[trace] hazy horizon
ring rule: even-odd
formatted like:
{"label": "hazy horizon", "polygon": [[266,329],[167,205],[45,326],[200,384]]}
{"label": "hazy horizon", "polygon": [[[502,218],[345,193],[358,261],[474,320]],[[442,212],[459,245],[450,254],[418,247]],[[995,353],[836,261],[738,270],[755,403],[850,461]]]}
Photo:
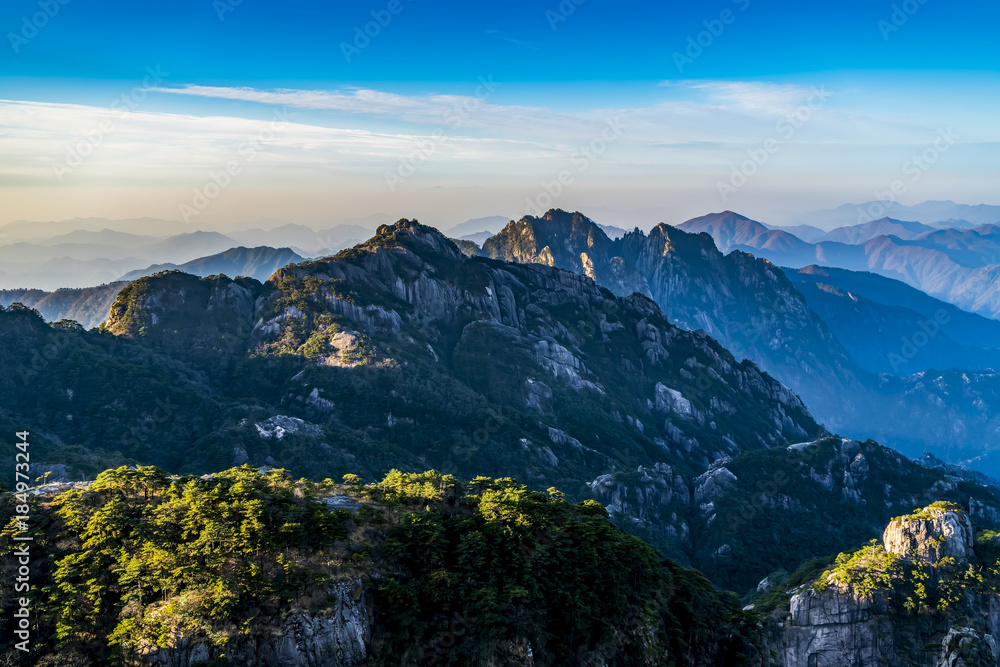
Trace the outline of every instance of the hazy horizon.
{"label": "hazy horizon", "polygon": [[[994,121],[1000,78],[989,18],[997,9],[920,4],[911,15],[867,3],[789,9],[736,0],[705,6],[621,8],[568,1],[548,8],[517,3],[429,14],[403,0],[392,13],[380,6],[291,7],[281,15],[249,4],[181,2],[170,8],[128,8],[91,16],[69,3],[38,28],[15,7],[4,10],[9,24],[23,27],[8,34],[0,104],[0,224],[18,220],[149,217],[226,225],[270,219],[309,225],[383,212],[390,217],[455,222],[496,213],[517,219],[535,207],[600,212],[606,224],[642,225],[729,209],[774,224],[788,223],[799,212],[888,197],[906,204],[936,200],[997,204],[999,128]],[[607,34],[632,34],[634,39],[605,43]],[[151,22],[163,28],[152,35],[136,29]]]}

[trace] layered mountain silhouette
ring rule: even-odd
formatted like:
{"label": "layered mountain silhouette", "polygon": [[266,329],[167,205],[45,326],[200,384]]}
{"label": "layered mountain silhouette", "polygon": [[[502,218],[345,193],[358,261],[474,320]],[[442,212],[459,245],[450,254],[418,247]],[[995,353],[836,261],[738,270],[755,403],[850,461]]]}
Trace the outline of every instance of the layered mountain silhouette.
{"label": "layered mountain silhouette", "polygon": [[[986,369],[950,374],[928,371],[909,377],[912,361],[919,353],[945,363],[963,360],[963,356],[933,357],[934,347],[924,349],[937,336],[924,331],[920,314],[896,315],[886,335],[908,334],[884,344],[885,360],[880,368],[870,356],[859,363],[791,281],[773,264],[736,249],[725,255],[717,248],[710,233],[719,236],[724,247],[738,247],[755,238],[759,243],[784,243],[792,236],[731,213],[703,217],[684,226],[704,233],[689,233],[662,223],[647,235],[637,230],[614,242],[583,214],[553,210],[541,218],[526,217],[485,242],[483,252],[495,258],[552,265],[583,273],[618,294],[640,292],[657,301],[671,321],[691,330],[703,329],[739,357],[745,356],[798,393],[822,423],[830,429],[857,437],[876,437],[914,456],[929,450],[952,462],[976,458],[979,465],[993,466],[992,445],[999,422],[990,408],[999,397],[996,374]],[[895,376],[879,376],[877,372],[895,364]],[[853,347],[863,345],[863,335],[849,341]],[[955,378],[963,384],[960,392],[952,388]]]}
{"label": "layered mountain silhouette", "polygon": [[128,273],[122,277],[122,281],[129,281],[169,270],[176,270],[203,277],[218,274],[224,274],[232,276],[249,276],[261,281],[265,280],[279,269],[305,259],[288,248],[273,248],[264,246],[252,248],[237,247],[229,249],[217,254],[199,258],[183,264],[165,264],[153,265],[144,269]]}
{"label": "layered mountain silhouette", "polygon": [[942,201],[927,201],[909,207],[893,201],[873,201],[857,204],[846,204],[833,209],[814,211],[796,216],[795,220],[797,224],[805,224],[829,230],[839,227],[862,224],[886,216],[902,220],[915,221],[940,228],[951,227],[975,227],[986,224],[1000,223],[1000,206],[959,204],[949,200]]}
{"label": "layered mountain silhouette", "polygon": [[[380,228],[371,240],[331,257],[285,266],[265,281],[166,272],[132,281],[119,292],[100,331],[87,331],[72,322],[48,323],[22,304],[0,310],[0,428],[31,430],[33,472],[68,481],[116,466],[155,464],[170,472],[197,476],[245,464],[258,467],[181,481],[207,491],[235,476],[244,480],[237,493],[273,466],[307,479],[286,501],[304,506],[317,488],[350,473],[371,481],[392,477],[391,470],[437,470],[433,495],[449,489],[440,471],[485,485],[483,475],[518,479],[554,502],[564,494],[577,507],[643,538],[665,555],[705,571],[716,585],[747,592],[774,571],[794,572],[804,560],[859,548],[899,514],[941,499],[961,504],[980,526],[1000,526],[1000,494],[987,480],[928,456],[917,462],[875,442],[829,437],[796,394],[753,361],[736,358],[714,336],[728,336],[804,382],[813,373],[844,372],[831,381],[859,383],[858,414],[880,395],[891,422],[911,422],[914,402],[938,403],[930,436],[951,444],[955,422],[945,416],[979,379],[958,372],[901,379],[882,375],[885,394],[874,392],[835,337],[780,268],[739,252],[723,256],[708,237],[661,225],[647,235],[634,231],[613,242],[583,215],[554,211],[511,224],[486,247],[518,261],[467,255],[437,230],[406,219]],[[707,581],[687,575],[675,579],[669,593],[702,604],[720,604]],[[483,494],[482,511],[502,511],[513,526],[524,520],[527,504],[497,503],[492,492]],[[426,520],[438,501],[422,501],[405,529],[435,536]],[[170,485],[165,474],[123,467],[101,482],[158,475]],[[442,511],[461,520],[465,500],[440,498]],[[356,516],[358,523],[377,516],[388,500]],[[424,550],[424,544],[394,530],[391,538]],[[469,554],[467,521],[454,530]],[[579,536],[585,526],[569,521],[558,526]],[[545,265],[558,261],[574,264],[580,273]],[[999,397],[982,396],[986,413]]]}
{"label": "layered mountain silhouette", "polygon": [[857,272],[813,265],[799,270],[787,269],[786,274],[804,296],[809,306],[832,330],[854,360],[871,372],[907,375],[935,368],[957,368],[979,370],[1000,367],[1000,322],[967,312],[930,296],[901,282],[869,272]]}
{"label": "layered mountain silhouette", "polygon": [[[986,225],[970,229],[946,229],[927,231],[912,238],[903,238],[891,234],[874,236],[856,244],[820,239],[814,243],[807,243],[785,231],[774,229],[730,211],[692,219],[678,226],[685,231],[710,234],[722,251],[740,250],[760,256],[780,265],[796,268],[816,264],[860,271],[870,271],[901,280],[931,295],[965,309],[994,319],[1000,317],[1000,226]],[[881,219],[855,232],[860,239],[879,229],[901,228],[899,221]],[[911,224],[906,236],[911,236],[918,228]],[[842,238],[850,233],[846,230],[836,234]]]}
{"label": "layered mountain silhouette", "polygon": [[31,289],[21,290],[0,290],[0,306],[9,306],[14,303],[19,303],[38,311],[47,322],[57,322],[61,320],[73,320],[86,329],[97,327],[105,320],[118,294],[129,282],[120,281],[90,288],[64,288],[49,292]]}

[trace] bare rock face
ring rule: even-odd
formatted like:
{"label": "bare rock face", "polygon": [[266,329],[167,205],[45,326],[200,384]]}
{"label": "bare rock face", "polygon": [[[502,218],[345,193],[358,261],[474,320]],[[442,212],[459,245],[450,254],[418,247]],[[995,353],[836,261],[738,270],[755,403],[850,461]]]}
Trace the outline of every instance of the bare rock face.
{"label": "bare rock face", "polygon": [[896,649],[890,620],[881,615],[887,608],[882,598],[864,598],[833,588],[821,593],[807,588],[791,598],[791,621],[785,630],[779,656],[780,664],[790,667],[840,667],[846,665],[882,666],[895,664]]}
{"label": "bare rock face", "polygon": [[[265,627],[259,637],[239,637],[226,649],[226,656],[231,664],[258,665],[265,667],[353,667],[364,664],[369,652],[372,628],[367,596],[360,581],[346,581],[335,584],[330,592],[333,599],[331,607],[322,613],[304,613],[287,615],[276,627]],[[179,637],[173,646],[163,649],[154,649],[142,655],[141,664],[165,667],[192,667],[219,659],[218,647],[192,637]]]}
{"label": "bare rock face", "polygon": [[[899,610],[892,591],[881,589],[863,596],[850,586],[828,578],[825,587],[804,586],[792,595],[784,622],[774,629],[773,647],[777,655],[777,664],[786,667],[830,667],[842,665],[862,665],[868,667],[900,667],[907,665],[934,667],[972,667],[976,665],[997,665],[1000,658],[1000,597],[996,593],[968,590],[957,607],[947,614],[937,613],[923,615],[917,624]],[[907,516],[895,518],[884,531],[884,546],[887,551],[910,563],[937,567],[942,558],[952,557],[960,565],[967,564],[973,555],[974,535],[972,523],[963,508],[950,503],[934,503]]]}
{"label": "bare rock face", "polygon": [[974,531],[968,515],[963,511],[957,511],[940,507],[930,506],[911,515],[894,519],[884,531],[883,540],[886,550],[905,559],[925,564],[934,564],[946,557],[954,558],[959,564],[967,564],[973,553],[974,541]]}

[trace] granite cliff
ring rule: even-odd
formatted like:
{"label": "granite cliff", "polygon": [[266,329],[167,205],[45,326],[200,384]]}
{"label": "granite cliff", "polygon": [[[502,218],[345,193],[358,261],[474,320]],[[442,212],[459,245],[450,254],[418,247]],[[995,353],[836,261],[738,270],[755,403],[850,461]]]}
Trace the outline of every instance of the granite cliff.
{"label": "granite cliff", "polygon": [[886,527],[881,544],[877,540],[853,554],[840,554],[830,568],[813,580],[787,591],[783,602],[769,614],[769,644],[774,664],[789,667],[830,667],[837,665],[892,667],[904,665],[951,666],[996,665],[1000,656],[1000,583],[994,531],[985,530],[976,537],[968,512],[957,504],[939,502],[894,520]]}

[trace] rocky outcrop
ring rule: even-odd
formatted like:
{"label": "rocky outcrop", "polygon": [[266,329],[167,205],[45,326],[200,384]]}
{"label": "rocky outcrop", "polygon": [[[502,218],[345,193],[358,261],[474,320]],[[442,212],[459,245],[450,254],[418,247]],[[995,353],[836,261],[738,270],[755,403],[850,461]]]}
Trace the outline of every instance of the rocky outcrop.
{"label": "rocky outcrop", "polygon": [[174,271],[134,281],[120,291],[101,329],[121,337],[140,341],[211,374],[223,372],[244,355],[254,322],[255,299],[263,286],[251,277],[232,280],[225,276],[202,278]]}
{"label": "rocky outcrop", "polygon": [[[894,519],[884,531],[884,553],[876,546],[866,547],[842,567],[855,569],[825,572],[815,584],[807,584],[791,591],[787,609],[771,612],[770,640],[777,656],[775,664],[785,667],[831,667],[843,665],[861,665],[871,667],[901,667],[908,664],[930,667],[967,667],[998,664],[1000,657],[1000,598],[993,584],[967,586],[962,574],[975,555],[972,523],[964,509],[951,503],[936,503],[910,515]],[[922,595],[943,596],[950,590],[962,591],[944,606],[905,611],[903,601]],[[911,592],[907,580],[911,571],[923,573],[915,582],[919,587]],[[865,581],[867,588],[859,588],[853,581]],[[955,558],[955,564],[941,562],[942,558]],[[859,574],[856,568],[868,569],[869,575]]]}
{"label": "rocky outcrop", "polygon": [[974,533],[971,521],[964,511],[931,506],[911,515],[894,519],[884,531],[883,540],[886,550],[904,559],[924,564],[933,565],[947,557],[954,558],[957,563],[963,565],[968,563],[974,552]]}
{"label": "rocky outcrop", "polygon": [[867,599],[848,592],[834,591],[822,593],[807,589],[791,597],[789,620],[784,632],[778,660],[779,664],[789,667],[842,667],[847,665],[870,666],[893,664],[890,658],[896,654],[891,622],[883,616],[888,607],[884,599]]}
{"label": "rocky outcrop", "polygon": [[[612,384],[630,383],[643,392],[642,415],[619,390],[617,416],[640,434],[665,444],[662,455],[692,454],[702,465],[734,451],[784,443],[816,429],[799,398],[751,364],[737,362],[712,340],[671,326],[655,303],[639,295],[617,298],[585,276],[539,264],[503,264],[476,257],[466,257],[438,231],[409,220],[381,227],[371,241],[334,257],[281,269],[268,284],[274,287],[258,304],[253,342],[264,352],[315,354],[321,364],[343,368],[359,364],[357,331],[367,334],[363,364],[409,364],[407,357],[386,357],[385,350],[403,341],[418,348],[423,358],[429,346],[437,362],[462,360],[464,374],[484,362],[487,350],[493,366],[502,358],[513,375],[528,372],[511,390],[513,402],[544,416],[559,416],[555,391],[565,387],[581,394],[603,396]],[[507,231],[516,242],[504,256],[522,262],[545,248],[565,259],[572,244],[555,245],[537,240],[542,231],[524,226],[524,231]],[[607,250],[602,231],[581,215],[564,222],[551,217],[540,223],[554,234],[566,224],[582,232],[578,241],[585,256]],[[297,350],[288,350],[288,329],[313,331]],[[292,295],[305,292],[314,300],[309,312],[303,314]],[[752,426],[737,413],[759,403]],[[622,355],[622,345],[641,350],[640,359]],[[574,440],[582,443],[589,434],[566,432]],[[741,428],[750,432],[743,438],[733,434]],[[616,350],[609,366],[608,350]]]}
{"label": "rocky outcrop", "polygon": [[591,492],[606,508],[611,516],[621,523],[645,526],[668,537],[672,541],[684,541],[689,537],[690,529],[686,516],[686,509],[691,503],[691,491],[682,477],[669,466],[663,463],[658,463],[650,468],[639,466],[638,470],[602,475],[587,484]]}
{"label": "rocky outcrop", "polygon": [[[372,621],[368,596],[360,581],[344,581],[333,585],[329,591],[331,602],[327,611],[318,613],[293,613],[287,615],[277,624],[252,627],[249,633],[242,631],[231,639],[225,653],[228,664],[257,665],[264,667],[353,667],[363,664],[368,654],[372,631]],[[142,655],[141,664],[162,667],[193,667],[221,659],[220,646],[194,637],[180,637],[170,647],[149,649]]]}

